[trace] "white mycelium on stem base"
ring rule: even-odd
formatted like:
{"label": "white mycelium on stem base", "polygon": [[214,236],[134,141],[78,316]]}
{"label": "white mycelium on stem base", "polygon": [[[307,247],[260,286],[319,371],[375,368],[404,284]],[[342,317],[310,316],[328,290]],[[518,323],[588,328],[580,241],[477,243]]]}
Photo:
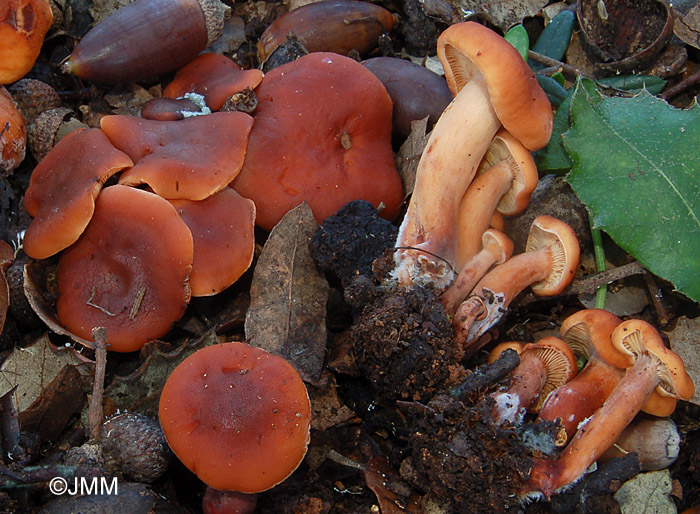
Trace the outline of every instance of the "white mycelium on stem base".
{"label": "white mycelium on stem base", "polygon": [[394,276],[401,285],[430,284],[439,289],[446,287],[453,279],[457,255],[458,218],[460,202],[497,130],[503,126],[532,151],[548,143],[552,128],[552,111],[549,102],[530,69],[515,49],[498,34],[475,22],[453,24],[438,39],[438,55],[445,69],[446,78],[455,98],[437,122],[420,160],[413,193],[397,239]]}

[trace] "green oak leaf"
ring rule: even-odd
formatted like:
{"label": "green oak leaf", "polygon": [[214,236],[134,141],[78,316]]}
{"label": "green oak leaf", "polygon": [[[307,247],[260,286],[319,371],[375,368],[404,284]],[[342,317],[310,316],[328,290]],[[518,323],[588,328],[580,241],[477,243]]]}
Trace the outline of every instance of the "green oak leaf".
{"label": "green oak leaf", "polygon": [[677,289],[695,301],[700,301],[700,160],[697,155],[700,138],[700,108],[696,103],[688,110],[678,110],[645,90],[632,98],[606,97],[579,81],[571,99],[570,114],[571,128],[562,135],[564,145],[572,160],[572,171],[565,177],[592,215],[594,227],[604,230],[621,247],[653,273],[672,282]]}

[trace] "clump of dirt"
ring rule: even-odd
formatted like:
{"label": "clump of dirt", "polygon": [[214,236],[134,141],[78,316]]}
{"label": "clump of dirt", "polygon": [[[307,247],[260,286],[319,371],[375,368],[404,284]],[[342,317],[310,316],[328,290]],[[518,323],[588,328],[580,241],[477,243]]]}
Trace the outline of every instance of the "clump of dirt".
{"label": "clump of dirt", "polygon": [[[464,377],[466,371],[454,358],[451,344],[453,332],[443,307],[432,291],[417,287],[411,290],[390,287],[382,288],[378,287],[373,295],[364,289],[362,294],[372,299],[363,308],[350,329],[349,334],[358,369],[362,375],[372,382],[381,398],[421,401],[427,401],[440,391],[444,390]],[[346,296],[357,296],[353,287],[346,289]],[[369,287],[366,280],[356,282],[365,289]]]}
{"label": "clump of dirt", "polygon": [[312,237],[311,252],[314,259],[320,268],[331,272],[340,278],[342,284],[347,286],[356,275],[372,277],[372,262],[383,254],[386,249],[393,246],[398,230],[392,223],[380,217],[378,212],[368,201],[359,200],[348,203],[334,215],[327,218]]}
{"label": "clump of dirt", "polygon": [[525,447],[517,431],[511,427],[498,427],[491,423],[487,409],[476,409],[452,396],[440,395],[432,401],[416,416],[415,431],[412,438],[412,453],[401,465],[401,476],[417,488],[425,491],[450,512],[489,512],[494,513],[513,512],[522,509],[521,502],[514,494],[529,474],[533,463],[530,450]]}

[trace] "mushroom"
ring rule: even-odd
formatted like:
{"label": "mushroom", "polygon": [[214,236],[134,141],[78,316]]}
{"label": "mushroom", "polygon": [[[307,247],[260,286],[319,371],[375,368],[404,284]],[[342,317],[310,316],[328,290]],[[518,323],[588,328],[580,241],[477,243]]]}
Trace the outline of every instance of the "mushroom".
{"label": "mushroom", "polygon": [[448,314],[452,315],[478,282],[493,264],[503,264],[511,256],[513,249],[513,243],[506,235],[499,231],[492,229],[488,229],[482,233],[482,249],[460,268],[458,275],[452,283],[440,296],[440,300]]}
{"label": "mushroom", "polygon": [[132,168],[120,175],[119,184],[133,186],[147,184],[159,195],[168,199],[179,199],[202,200],[227,186],[239,172],[244,161],[249,133],[253,123],[253,118],[241,112],[219,112],[204,116],[198,116],[177,121],[165,121],[147,120],[136,116],[120,115],[111,115],[101,118],[101,128],[114,146],[131,157],[135,164]]}
{"label": "mushroom", "polygon": [[61,255],[56,272],[58,291],[56,306],[58,319],[65,328],[80,338],[91,341],[93,327],[106,327],[108,350],[123,352],[139,350],[147,341],[163,336],[184,313],[190,299],[189,278],[193,257],[193,243],[190,231],[169,202],[152,193],[127,186],[114,185],[104,189],[97,198],[93,217],[81,237]]}
{"label": "mushroom", "polygon": [[575,481],[617,440],[652,394],[687,400],[693,396],[695,387],[680,357],[667,348],[656,329],[644,320],[630,319],[619,324],[610,335],[615,349],[634,362],[599,409],[583,423],[556,462],[546,459],[536,459],[529,481],[525,485],[525,492],[539,491],[548,497],[559,489]]}
{"label": "mushroom", "polygon": [[306,453],[310,437],[310,401],[304,384],[294,367],[284,359],[244,343],[228,342],[204,347],[191,355],[174,369],[163,388],[159,406],[160,422],[169,445],[180,461],[207,485],[215,489],[252,493],[268,490],[284,480],[297,468]]}
{"label": "mushroom", "polygon": [[91,219],[95,208],[95,201],[105,182],[116,173],[134,165],[128,155],[116,149],[100,129],[77,129],[65,136],[34,169],[23,201],[28,214],[34,218],[25,232],[23,244],[25,253],[35,259],[48,258],[75,243],[83,232]]}
{"label": "mushroom", "polygon": [[190,230],[193,236],[194,254],[190,282],[192,297],[207,296],[217,294],[233,284],[249,267],[253,258],[255,246],[254,230],[255,216],[255,206],[253,202],[242,197],[231,188],[225,188],[202,201],[182,200],[170,200],[178,213]]}
{"label": "mushroom", "polygon": [[202,508],[203,514],[254,514],[257,504],[257,494],[248,494],[235,491],[223,491],[207,487],[202,500]]}
{"label": "mushroom", "polygon": [[456,332],[455,344],[462,346],[466,355],[470,355],[478,349],[477,339],[502,318],[513,299],[528,286],[539,296],[553,296],[561,293],[572,280],[578,267],[580,251],[576,236],[572,228],[562,221],[547,215],[541,215],[533,220],[524,253],[513,256],[504,263],[493,267],[477,284],[468,297],[459,307],[453,318],[453,326]]}
{"label": "mushroom", "polygon": [[28,73],[34,65],[39,54],[45,37],[53,21],[53,13],[48,0],[4,0],[0,5],[0,84],[10,84],[20,79]]}
{"label": "mushroom", "polygon": [[7,176],[22,163],[25,157],[26,151],[27,131],[25,118],[21,113],[12,97],[4,87],[0,86],[0,175]]}
{"label": "mushroom", "polygon": [[610,338],[612,332],[622,320],[608,311],[600,309],[583,309],[565,318],[560,328],[560,336],[572,349],[576,355],[586,360],[584,367],[573,379],[551,393],[545,402],[539,414],[539,419],[554,421],[559,419],[569,439],[575,433],[580,423],[595,412],[601,406],[624,374],[624,368],[629,365],[628,359],[617,352],[612,345]]}
{"label": "mushroom", "polygon": [[538,171],[530,151],[526,148],[506,130],[500,130],[494,138],[479,166],[476,176],[467,189],[460,203],[459,218],[457,269],[459,269],[482,248],[482,235],[489,226],[494,212],[512,216],[520,213],[528,206],[531,195],[538,183]]}
{"label": "mushroom", "polygon": [[236,191],[256,204],[258,225],[268,231],[292,208],[306,201],[319,223],[338,211],[345,204],[354,200],[367,200],[376,208],[381,207],[381,216],[391,220],[397,218],[403,194],[402,183],[395,166],[391,138],[392,103],[382,83],[366,68],[352,59],[333,53],[319,52],[310,54],[269,71],[257,89],[258,105],[243,168],[231,185]]}
{"label": "mushroom", "polygon": [[188,93],[195,93],[203,96],[206,104],[212,111],[219,111],[229,97],[247,88],[254,89],[259,85],[263,77],[263,72],[256,69],[244,70],[230,58],[223,55],[212,53],[203,53],[179,70],[173,79],[163,91],[163,97],[173,99],[184,97]]}
{"label": "mushroom", "polygon": [[511,385],[505,390],[499,391],[489,395],[495,404],[492,411],[494,422],[499,425],[521,421],[525,411],[538,412],[548,394],[575,376],[577,371],[576,357],[570,347],[563,341],[556,337],[550,336],[541,339],[535,343],[524,345],[519,353],[520,363],[511,374]]}
{"label": "mushroom", "polygon": [[438,56],[444,67],[447,82],[455,97],[435,125],[419,162],[413,193],[397,239],[393,274],[401,285],[409,286],[414,283],[431,283],[438,289],[444,289],[452,280],[457,258],[457,232],[460,203],[498,129],[502,126],[531,151],[545,146],[551,135],[553,118],[551,106],[529,67],[512,45],[493,31],[475,22],[464,22],[451,25],[438,39]]}

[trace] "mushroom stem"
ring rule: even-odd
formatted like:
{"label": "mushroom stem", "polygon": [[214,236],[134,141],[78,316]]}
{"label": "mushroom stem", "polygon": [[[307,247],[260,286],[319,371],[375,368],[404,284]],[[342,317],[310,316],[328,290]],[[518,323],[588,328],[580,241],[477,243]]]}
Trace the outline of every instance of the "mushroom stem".
{"label": "mushroom stem", "polygon": [[644,353],[639,355],[635,363],[625,374],[601,408],[596,411],[593,416],[583,423],[556,463],[544,459],[536,461],[527,485],[530,491],[541,491],[547,498],[558,489],[567,485],[576,480],[615,442],[622,432],[633,419],[661,381],[658,375],[660,359],[652,354]]}
{"label": "mushroom stem", "polygon": [[519,366],[513,371],[511,385],[507,390],[498,392],[491,396],[495,403],[492,412],[494,423],[500,426],[507,422],[514,423],[525,409],[529,408],[539,395],[547,379],[547,372],[544,362],[533,352],[522,352]]}
{"label": "mushroom stem", "polygon": [[459,273],[450,286],[445,290],[440,299],[448,315],[453,315],[459,304],[463,302],[478,282],[492,265],[504,263],[511,256],[513,247],[512,243],[504,234],[492,229],[487,229],[481,237],[483,248],[459,269]]}
{"label": "mushroom stem", "polygon": [[396,245],[398,249],[394,254],[395,266],[393,274],[401,286],[432,283],[437,289],[443,289],[452,282],[457,254],[457,234],[459,207],[461,200],[494,136],[501,125],[492,105],[483,78],[476,76],[463,87],[440,117],[433,130],[419,162],[414,189],[405,217],[400,227]]}
{"label": "mushroom stem", "polygon": [[474,288],[470,296],[460,306],[455,313],[452,324],[455,331],[455,344],[463,346],[467,356],[473,353],[474,349],[469,346],[480,336],[501,319],[513,299],[522,291],[531,284],[545,279],[551,267],[552,255],[552,248],[547,246],[534,251],[527,252],[513,256],[508,261],[493,268],[484,276]]}
{"label": "mushroom stem", "polygon": [[458,215],[459,231],[459,237],[457,263],[457,267],[461,268],[472,257],[478,253],[482,246],[481,238],[483,233],[488,229],[497,205],[502,196],[509,190],[512,179],[512,173],[507,163],[502,161],[475,178],[468,187],[461,201]]}

